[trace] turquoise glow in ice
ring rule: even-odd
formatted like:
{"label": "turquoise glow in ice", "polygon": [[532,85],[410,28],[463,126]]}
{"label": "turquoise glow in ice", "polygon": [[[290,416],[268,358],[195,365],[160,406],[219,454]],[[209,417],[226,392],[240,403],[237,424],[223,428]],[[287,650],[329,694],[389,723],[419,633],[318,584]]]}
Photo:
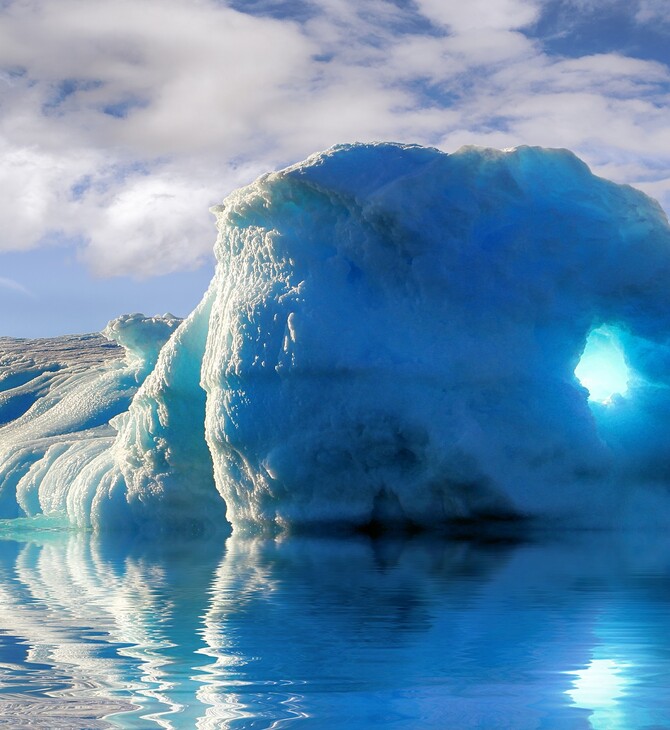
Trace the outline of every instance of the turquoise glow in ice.
{"label": "turquoise glow in ice", "polygon": [[601,327],[591,332],[587,340],[583,355],[574,373],[581,383],[589,392],[589,399],[602,403],[609,403],[614,395],[625,395],[628,388],[629,370],[623,351],[615,331],[606,327]]}

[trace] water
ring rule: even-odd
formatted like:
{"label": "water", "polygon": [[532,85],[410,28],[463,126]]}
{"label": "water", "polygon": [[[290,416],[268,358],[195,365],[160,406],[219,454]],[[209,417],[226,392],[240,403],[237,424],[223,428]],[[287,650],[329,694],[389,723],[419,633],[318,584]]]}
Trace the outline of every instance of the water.
{"label": "water", "polygon": [[0,726],[15,728],[169,728],[292,729],[370,728],[464,730],[471,728],[633,730],[670,728],[670,541],[658,535],[575,535],[520,544],[482,544],[423,538],[381,540],[294,538],[275,541],[229,538],[135,544],[60,530],[13,529],[4,525],[0,549]]}

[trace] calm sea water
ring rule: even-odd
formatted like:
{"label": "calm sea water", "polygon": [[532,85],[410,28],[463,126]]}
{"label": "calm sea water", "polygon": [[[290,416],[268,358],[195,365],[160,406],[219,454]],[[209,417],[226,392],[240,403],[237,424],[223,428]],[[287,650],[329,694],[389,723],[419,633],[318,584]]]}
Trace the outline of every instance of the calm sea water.
{"label": "calm sea water", "polygon": [[13,728],[169,728],[292,729],[371,728],[463,730],[470,728],[634,730],[670,728],[670,541],[659,535],[577,535],[518,544],[482,544],[431,539],[315,539],[256,540],[232,538],[136,544],[59,531],[13,530],[5,524],[0,541],[0,724]]}

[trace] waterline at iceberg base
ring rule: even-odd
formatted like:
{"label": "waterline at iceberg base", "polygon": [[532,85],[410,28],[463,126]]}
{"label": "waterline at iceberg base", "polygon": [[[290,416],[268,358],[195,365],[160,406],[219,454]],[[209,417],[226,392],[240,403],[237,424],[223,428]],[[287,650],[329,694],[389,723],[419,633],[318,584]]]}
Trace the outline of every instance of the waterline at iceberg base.
{"label": "waterline at iceberg base", "polygon": [[[329,526],[407,525],[425,527],[489,522],[587,528],[664,526],[670,509],[670,228],[661,207],[638,191],[597,178],[571,152],[525,147],[504,151],[466,147],[451,155],[419,146],[380,144],[338,146],[280,172],[267,174],[218,205],[217,271],[201,303],[188,318],[123,316],[104,331],[123,351],[95,336],[31,342],[0,341],[0,515],[6,518],[42,515],[93,529],[169,530],[231,524],[237,532],[289,530]],[[625,366],[624,387],[597,401],[574,375],[588,342],[603,331]]]}

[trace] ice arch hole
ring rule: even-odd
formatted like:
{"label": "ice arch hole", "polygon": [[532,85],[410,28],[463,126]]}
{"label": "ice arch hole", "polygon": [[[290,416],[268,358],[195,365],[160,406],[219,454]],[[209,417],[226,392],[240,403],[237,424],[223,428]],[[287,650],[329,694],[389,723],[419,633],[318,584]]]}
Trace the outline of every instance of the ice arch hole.
{"label": "ice arch hole", "polygon": [[589,392],[589,400],[601,403],[609,403],[614,395],[626,395],[630,375],[621,344],[615,328],[603,326],[591,331],[586,341],[585,347],[580,360],[575,370],[575,375],[580,382]]}

